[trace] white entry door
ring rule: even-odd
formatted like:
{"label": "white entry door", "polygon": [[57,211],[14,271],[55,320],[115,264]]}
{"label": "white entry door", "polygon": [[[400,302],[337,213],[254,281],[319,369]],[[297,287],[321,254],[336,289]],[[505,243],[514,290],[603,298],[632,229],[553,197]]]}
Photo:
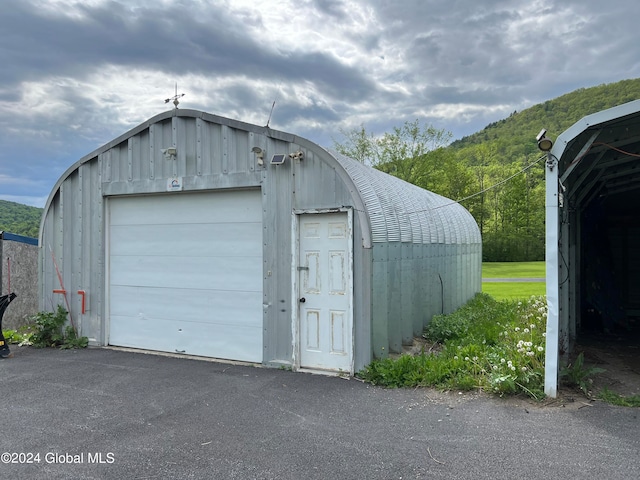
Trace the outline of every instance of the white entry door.
{"label": "white entry door", "polygon": [[300,368],[352,373],[353,342],[352,291],[351,227],[348,213],[304,214],[299,216],[299,256],[297,268],[299,272],[299,336]]}

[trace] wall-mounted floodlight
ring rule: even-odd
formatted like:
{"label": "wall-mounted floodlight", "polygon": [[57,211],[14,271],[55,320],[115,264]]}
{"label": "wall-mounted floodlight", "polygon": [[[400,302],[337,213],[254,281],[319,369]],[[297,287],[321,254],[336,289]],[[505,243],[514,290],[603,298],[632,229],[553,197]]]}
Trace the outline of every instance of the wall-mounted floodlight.
{"label": "wall-mounted floodlight", "polygon": [[177,155],[177,149],[174,147],[170,147],[165,149],[161,149],[161,151],[167,160],[169,160],[173,158]]}
{"label": "wall-mounted floodlight", "polygon": [[553,145],[553,143],[550,139],[546,137],[546,133],[547,133],[546,129],[542,129],[536,138],[538,147],[541,151],[546,152],[550,151]]}
{"label": "wall-mounted floodlight", "polygon": [[261,166],[263,165],[264,151],[259,147],[254,147],[250,150],[256,155],[257,163],[260,167]]}
{"label": "wall-mounted floodlight", "polygon": [[271,164],[274,165],[280,165],[284,164],[286,156],[286,154],[274,154],[271,159]]}
{"label": "wall-mounted floodlight", "polygon": [[289,154],[289,157],[295,160],[299,161],[303,160],[304,155],[302,151],[299,151]]}

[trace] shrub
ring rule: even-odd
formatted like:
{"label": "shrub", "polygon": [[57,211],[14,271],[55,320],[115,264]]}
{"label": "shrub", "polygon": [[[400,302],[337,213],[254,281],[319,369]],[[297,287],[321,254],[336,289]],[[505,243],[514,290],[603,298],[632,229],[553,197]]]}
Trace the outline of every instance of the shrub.
{"label": "shrub", "polygon": [[78,337],[74,328],[70,325],[63,329],[66,322],[68,312],[63,307],[59,305],[56,312],[39,312],[31,319],[34,321],[36,330],[31,336],[30,341],[34,347],[41,348],[51,347],[70,348],[85,348],[88,344],[88,339],[85,337]]}

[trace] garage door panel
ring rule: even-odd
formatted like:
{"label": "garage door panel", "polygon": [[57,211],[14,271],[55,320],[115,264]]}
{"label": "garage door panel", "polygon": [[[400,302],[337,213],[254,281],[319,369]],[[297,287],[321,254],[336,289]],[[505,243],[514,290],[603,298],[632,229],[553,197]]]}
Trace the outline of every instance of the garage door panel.
{"label": "garage door panel", "polygon": [[[256,201],[256,190],[242,191],[218,192],[206,194],[195,194],[204,197],[198,200],[199,208],[194,208],[194,194],[181,194],[137,197],[127,202],[127,208],[111,210],[111,225],[141,225],[170,224],[175,225],[193,223],[216,223],[241,219],[245,222],[262,222],[262,209],[255,209]],[[261,196],[257,199],[261,202]],[[114,199],[118,202],[122,199]]]}
{"label": "garage door panel", "polygon": [[183,338],[185,344],[189,345],[184,351],[191,354],[233,360],[240,360],[258,363],[262,362],[262,356],[263,344],[261,327],[242,327],[226,325],[216,325],[208,324],[193,332],[185,331]]}
{"label": "garage door panel", "polygon": [[259,190],[247,191],[198,193],[140,197],[112,198],[109,202],[109,343],[114,345],[256,362],[261,362],[263,348],[262,301],[263,275],[261,194]]}
{"label": "garage door panel", "polygon": [[[184,324],[178,332],[175,328],[175,322],[170,320],[153,318],[142,319],[129,317],[112,316],[112,324],[110,335],[113,344],[125,347],[138,348],[142,345],[147,349],[175,353],[182,353],[233,360],[256,362],[262,362],[262,342],[261,328],[253,326],[221,325],[212,324],[196,325]],[[150,330],[163,333],[159,335],[149,336]]]}
{"label": "garage door panel", "polygon": [[120,257],[111,257],[112,274],[111,279],[111,285],[148,286],[163,288],[216,289],[227,291],[262,291],[262,263],[261,258],[231,257],[200,258],[196,257]]}
{"label": "garage door panel", "polygon": [[[112,295],[118,298],[118,303],[114,305],[111,311],[112,316],[136,318],[152,318],[184,322],[222,324],[249,326],[257,326],[253,313],[262,307],[262,296],[260,292],[246,292],[176,289],[162,289],[146,287],[126,287],[118,286],[112,288]],[[180,304],[179,316],[176,317],[175,307],[176,303]]]}
{"label": "garage door panel", "polygon": [[[172,225],[120,225],[111,227],[111,255],[142,256],[151,254],[161,256],[190,256],[194,255],[203,256],[260,256],[260,252],[255,252],[256,238],[261,238],[262,232],[262,223],[220,223],[218,224],[191,224],[178,226]],[[189,232],[189,237],[185,236],[182,232]]]}

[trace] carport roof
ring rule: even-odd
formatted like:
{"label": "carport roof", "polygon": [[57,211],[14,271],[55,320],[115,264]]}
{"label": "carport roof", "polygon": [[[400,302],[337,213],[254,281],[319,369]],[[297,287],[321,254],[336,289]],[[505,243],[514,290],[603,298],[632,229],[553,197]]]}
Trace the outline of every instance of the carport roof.
{"label": "carport roof", "polygon": [[574,204],[585,205],[597,196],[605,196],[623,193],[640,188],[640,99],[610,109],[604,110],[582,118],[558,137],[551,153],[558,161],[558,172],[562,190],[566,189],[565,194]]}

